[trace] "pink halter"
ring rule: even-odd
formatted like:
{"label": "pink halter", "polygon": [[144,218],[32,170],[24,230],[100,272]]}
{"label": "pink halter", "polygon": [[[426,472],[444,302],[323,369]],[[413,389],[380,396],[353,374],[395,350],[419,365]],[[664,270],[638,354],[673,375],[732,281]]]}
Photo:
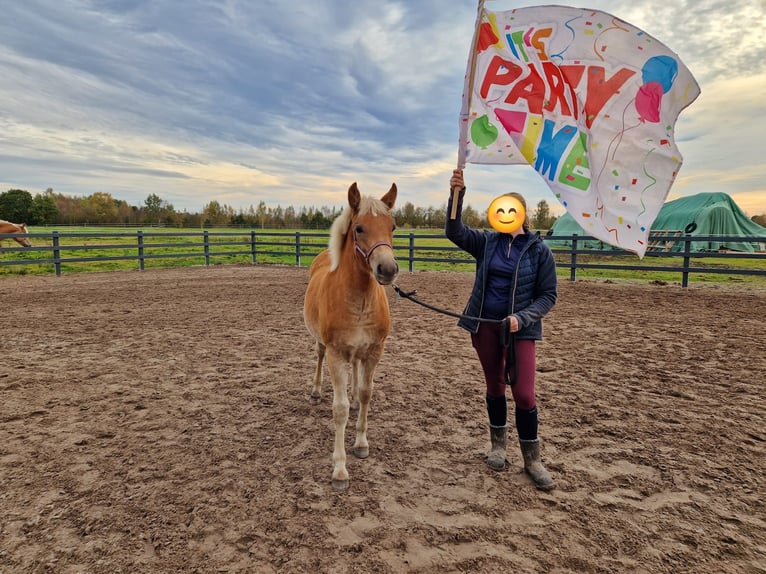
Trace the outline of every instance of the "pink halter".
{"label": "pink halter", "polygon": [[370,264],[369,260],[371,256],[375,249],[382,246],[387,246],[393,250],[393,246],[390,242],[386,241],[379,241],[372,245],[369,250],[365,252],[365,250],[360,247],[357,241],[356,230],[354,230],[353,234],[354,240],[355,250],[361,254],[364,258],[368,265]]}

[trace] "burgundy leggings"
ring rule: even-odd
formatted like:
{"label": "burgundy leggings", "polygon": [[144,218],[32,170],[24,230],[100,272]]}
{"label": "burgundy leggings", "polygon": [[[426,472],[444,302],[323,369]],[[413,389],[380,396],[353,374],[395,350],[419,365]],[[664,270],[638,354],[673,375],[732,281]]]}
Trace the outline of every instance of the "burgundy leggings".
{"label": "burgundy leggings", "polygon": [[[472,343],[476,351],[484,372],[486,383],[486,393],[488,397],[504,397],[506,393],[505,375],[506,359],[506,349],[501,346],[500,331],[502,325],[491,323],[481,323],[477,333],[471,335]],[[535,340],[523,340],[515,339],[515,346],[516,367],[510,371],[515,378],[511,385],[511,392],[517,409],[530,410],[536,406],[535,391],[535,375],[536,363]]]}

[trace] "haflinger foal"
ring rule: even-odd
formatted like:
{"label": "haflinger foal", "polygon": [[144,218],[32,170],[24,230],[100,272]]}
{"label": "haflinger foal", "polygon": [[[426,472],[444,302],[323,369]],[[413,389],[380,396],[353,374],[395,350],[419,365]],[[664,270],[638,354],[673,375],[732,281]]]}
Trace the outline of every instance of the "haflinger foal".
{"label": "haflinger foal", "polygon": [[349,486],[344,439],[351,404],[359,408],[356,426],[356,438],[351,452],[358,458],[366,458],[369,454],[367,431],[368,410],[372,393],[374,372],[382,356],[390,328],[389,306],[385,286],[393,283],[399,271],[392,244],[395,222],[391,212],[397,196],[397,186],[393,184],[388,192],[379,199],[360,194],[357,184],[353,182],[348,191],[348,205],[331,226],[329,248],[318,255],[310,267],[310,276],[304,302],[304,319],[308,330],[316,342],[317,361],[310,398],[312,404],[319,404],[321,396],[323,362],[326,357],[333,390],[333,415],[335,434],[333,457],[332,488],[337,491],[345,491]]}

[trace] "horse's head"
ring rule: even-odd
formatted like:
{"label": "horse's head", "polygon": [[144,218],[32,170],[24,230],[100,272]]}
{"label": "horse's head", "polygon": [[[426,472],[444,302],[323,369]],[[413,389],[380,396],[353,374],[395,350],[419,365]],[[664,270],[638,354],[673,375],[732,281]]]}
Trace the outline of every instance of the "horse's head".
{"label": "horse's head", "polygon": [[[25,247],[31,247],[32,245],[29,239],[25,237],[14,237],[14,240],[20,244]],[[16,225],[19,233],[28,233],[26,224],[22,223]]]}
{"label": "horse's head", "polygon": [[[6,234],[27,234],[28,232],[26,224],[18,224],[3,220],[0,220],[0,233]],[[31,247],[32,245],[28,238],[24,237],[13,237],[14,241],[25,247]]]}
{"label": "horse's head", "polygon": [[348,190],[348,201],[351,212],[351,219],[349,229],[353,237],[355,251],[367,262],[374,277],[381,285],[389,285],[396,279],[399,269],[393,250],[393,233],[396,227],[391,211],[395,203],[397,190],[395,182],[386,194],[378,200],[371,197],[362,197],[355,181]]}

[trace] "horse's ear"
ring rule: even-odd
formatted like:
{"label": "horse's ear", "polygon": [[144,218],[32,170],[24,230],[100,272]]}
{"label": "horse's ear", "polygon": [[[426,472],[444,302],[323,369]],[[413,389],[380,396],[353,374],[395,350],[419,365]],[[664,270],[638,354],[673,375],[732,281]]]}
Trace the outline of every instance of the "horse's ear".
{"label": "horse's ear", "polygon": [[348,202],[353,211],[357,213],[361,199],[361,195],[357,186],[357,182],[353,182],[349,188],[348,193]]}
{"label": "horse's ear", "polygon": [[389,210],[393,208],[396,200],[397,194],[397,187],[395,183],[392,183],[390,190],[380,199],[389,209]]}

